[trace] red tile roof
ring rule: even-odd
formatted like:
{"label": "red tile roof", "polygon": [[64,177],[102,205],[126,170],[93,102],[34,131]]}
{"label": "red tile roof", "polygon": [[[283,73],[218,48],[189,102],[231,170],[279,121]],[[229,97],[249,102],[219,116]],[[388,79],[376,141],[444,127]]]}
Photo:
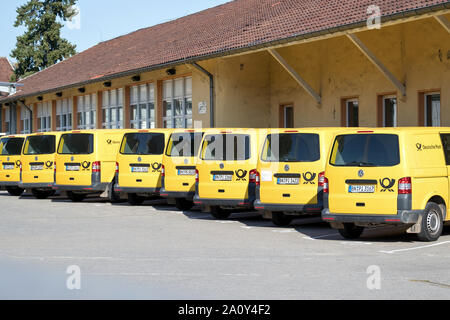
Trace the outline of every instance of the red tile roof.
{"label": "red tile roof", "polygon": [[137,72],[166,65],[223,54],[270,44],[278,41],[313,36],[323,31],[345,26],[359,26],[366,23],[368,5],[379,4],[384,18],[399,17],[404,13],[424,8],[441,9],[450,7],[450,1],[446,0],[236,0],[231,2],[175,20],[131,33],[99,44],[66,60],[21,81],[24,85],[13,97],[21,97],[87,83],[95,80],[100,81],[109,77],[122,75],[133,71]]}
{"label": "red tile roof", "polygon": [[3,57],[0,57],[0,82],[9,82],[10,80],[10,76],[12,75],[13,71],[13,69],[10,63],[7,58]]}

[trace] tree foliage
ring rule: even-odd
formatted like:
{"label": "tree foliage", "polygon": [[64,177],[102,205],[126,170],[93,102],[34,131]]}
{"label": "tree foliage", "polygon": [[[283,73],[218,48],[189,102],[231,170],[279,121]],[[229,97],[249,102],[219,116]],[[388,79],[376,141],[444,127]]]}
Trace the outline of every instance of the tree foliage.
{"label": "tree foliage", "polygon": [[24,26],[26,30],[24,34],[17,37],[17,41],[15,49],[11,52],[11,57],[17,59],[17,67],[15,70],[16,79],[25,77],[29,75],[42,70],[75,54],[76,46],[72,44],[67,40],[61,37],[62,22],[69,20],[78,13],[72,9],[77,0],[29,0],[27,3],[17,8],[17,15],[14,27]]}

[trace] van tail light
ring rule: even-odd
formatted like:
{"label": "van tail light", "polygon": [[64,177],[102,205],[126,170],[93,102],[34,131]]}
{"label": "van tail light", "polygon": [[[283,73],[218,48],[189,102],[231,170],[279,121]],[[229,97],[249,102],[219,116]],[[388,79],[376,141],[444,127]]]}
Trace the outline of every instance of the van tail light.
{"label": "van tail light", "polygon": [[319,174],[319,181],[318,185],[322,187],[323,193],[329,193],[329,182],[328,178],[325,177],[325,175],[320,176]]}
{"label": "van tail light", "polygon": [[119,164],[120,163],[116,162],[115,167],[115,173],[118,174],[119,172]]}
{"label": "van tail light", "polygon": [[92,168],[92,172],[101,172],[101,165],[100,161],[95,161],[94,163],[93,161]]}
{"label": "van tail light", "polygon": [[412,182],[410,177],[406,177],[399,180],[398,189],[398,193],[401,194],[412,194]]}
{"label": "van tail light", "polygon": [[195,171],[195,182],[198,183],[199,181],[199,172],[197,168]]}
{"label": "van tail light", "polygon": [[164,177],[165,177],[165,167],[163,164],[161,167],[161,176]]}
{"label": "van tail light", "polygon": [[259,172],[255,169],[254,169],[250,171],[249,176],[249,182],[251,183],[255,183],[258,187],[260,184],[260,177]]}
{"label": "van tail light", "polygon": [[323,187],[324,185],[325,174],[326,173],[322,172],[320,174],[319,172],[318,179],[318,185],[319,187]]}

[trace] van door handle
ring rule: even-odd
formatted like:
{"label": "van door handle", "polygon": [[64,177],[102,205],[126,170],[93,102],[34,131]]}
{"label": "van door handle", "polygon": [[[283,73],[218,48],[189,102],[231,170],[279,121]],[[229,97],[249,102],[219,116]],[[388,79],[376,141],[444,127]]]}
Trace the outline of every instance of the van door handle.
{"label": "van door handle", "polygon": [[137,179],[136,182],[140,182],[139,183],[143,181],[141,179]]}
{"label": "van door handle", "polygon": [[70,181],[74,181],[76,179],[74,178],[69,178]]}
{"label": "van door handle", "polygon": [[218,192],[221,193],[225,193],[225,190],[221,189],[219,189]]}
{"label": "van door handle", "polygon": [[283,197],[288,198],[290,198],[291,195],[289,194],[283,194]]}
{"label": "van door handle", "polygon": [[365,203],[356,203],[356,206],[359,207],[365,207]]}
{"label": "van door handle", "polygon": [[189,186],[189,183],[183,183],[183,186]]}

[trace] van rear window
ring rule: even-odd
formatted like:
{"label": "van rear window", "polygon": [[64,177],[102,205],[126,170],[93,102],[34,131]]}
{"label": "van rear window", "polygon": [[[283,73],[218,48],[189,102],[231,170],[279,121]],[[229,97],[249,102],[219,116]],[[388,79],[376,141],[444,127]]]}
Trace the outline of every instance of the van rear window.
{"label": "van rear window", "polygon": [[331,155],[330,164],[336,166],[367,167],[373,167],[394,166],[400,164],[399,145],[398,136],[391,134],[351,134],[349,135],[342,135],[336,137]]}
{"label": "van rear window", "polygon": [[1,144],[2,148],[1,153],[3,155],[20,155],[21,153],[24,140],[24,138],[5,138],[1,139]]}
{"label": "van rear window", "polygon": [[197,155],[200,144],[203,137],[203,133],[175,133],[170,136],[167,150],[165,155],[172,157],[193,157]]}
{"label": "van rear window", "polygon": [[320,160],[320,149],[319,134],[289,133],[284,133],[282,134],[271,134],[267,136],[263,150],[261,160],[268,162],[314,162]]}
{"label": "van rear window", "polygon": [[56,146],[55,145],[56,137],[53,135],[43,135],[41,136],[32,136],[28,137],[25,143],[24,150],[24,155],[40,155],[51,154],[55,153]]}
{"label": "van rear window", "polygon": [[121,154],[130,155],[161,155],[164,153],[165,141],[165,137],[163,133],[129,133],[124,135],[124,136],[120,150]]}
{"label": "van rear window", "polygon": [[243,134],[216,134],[214,135],[209,135],[205,137],[202,147],[202,151],[201,158],[204,160],[227,161],[242,161],[250,159],[251,155],[250,136]]}
{"label": "van rear window", "polygon": [[94,140],[93,134],[63,134],[61,137],[58,148],[58,154],[78,155],[83,154],[93,154]]}

